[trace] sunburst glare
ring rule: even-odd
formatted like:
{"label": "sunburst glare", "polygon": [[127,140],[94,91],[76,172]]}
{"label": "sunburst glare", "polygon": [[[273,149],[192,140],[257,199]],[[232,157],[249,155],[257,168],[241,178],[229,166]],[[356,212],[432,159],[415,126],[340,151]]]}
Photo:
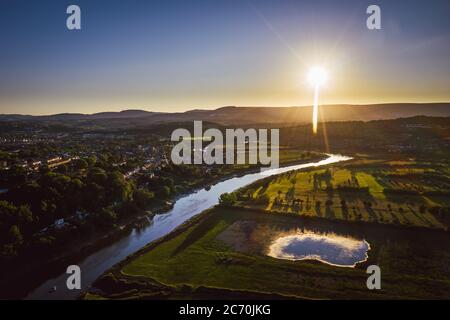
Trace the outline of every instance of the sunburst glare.
{"label": "sunburst glare", "polygon": [[308,80],[313,87],[314,87],[314,95],[313,116],[312,120],[313,126],[313,133],[315,134],[317,133],[318,113],[319,87],[324,85],[326,82],[328,77],[326,72],[324,68],[315,66],[311,68],[308,74]]}

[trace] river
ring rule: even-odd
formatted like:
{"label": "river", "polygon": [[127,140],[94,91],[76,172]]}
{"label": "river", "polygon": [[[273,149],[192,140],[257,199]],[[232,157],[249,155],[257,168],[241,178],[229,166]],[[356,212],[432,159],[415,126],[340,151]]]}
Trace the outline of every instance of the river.
{"label": "river", "polygon": [[[139,230],[134,230],[129,234],[107,246],[91,254],[78,263],[81,269],[81,278],[82,290],[86,289],[103,273],[114,265],[152,241],[167,234],[192,217],[217,204],[220,195],[227,192],[231,192],[263,178],[269,176],[300,169],[325,165],[350,160],[351,157],[330,154],[328,158],[320,161],[295,165],[268,170],[264,172],[250,173],[240,177],[234,177],[215,184],[208,189],[201,189],[185,196],[176,201],[173,208],[166,213],[155,215],[151,224]],[[47,280],[28,294],[25,299],[74,299],[80,294],[81,290],[68,290],[66,284],[67,274],[63,273],[55,277]],[[56,286],[56,292],[50,293],[49,289]]]}

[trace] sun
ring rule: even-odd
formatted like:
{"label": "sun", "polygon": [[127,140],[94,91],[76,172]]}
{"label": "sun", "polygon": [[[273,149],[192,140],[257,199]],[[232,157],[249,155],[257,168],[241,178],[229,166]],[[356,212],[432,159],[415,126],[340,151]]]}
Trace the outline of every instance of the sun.
{"label": "sun", "polygon": [[321,86],[325,84],[328,78],[327,73],[324,68],[317,66],[310,68],[308,75],[308,79],[309,83],[315,87],[317,86]]}

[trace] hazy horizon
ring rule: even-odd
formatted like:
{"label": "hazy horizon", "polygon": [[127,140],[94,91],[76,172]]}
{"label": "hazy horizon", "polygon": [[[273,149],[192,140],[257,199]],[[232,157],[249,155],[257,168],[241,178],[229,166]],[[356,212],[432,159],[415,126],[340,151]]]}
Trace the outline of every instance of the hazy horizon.
{"label": "hazy horizon", "polygon": [[[212,111],[220,109],[233,107],[234,108],[312,108],[312,105],[282,106],[265,106],[261,105],[257,106],[243,105],[228,105],[224,106],[212,106],[208,108],[197,107],[193,107],[180,110],[172,110],[160,111],[144,107],[130,108],[125,107],[121,108],[101,109],[97,111],[89,113],[77,112],[40,113],[4,113],[0,112],[0,115],[13,115],[36,116],[50,116],[60,114],[78,114],[89,115],[112,112],[139,111],[158,113],[183,113],[193,111]],[[432,105],[449,104],[450,106],[450,101],[441,101],[431,102],[397,102],[375,103],[365,103],[361,104],[353,103],[339,103],[321,104],[320,107],[341,106],[355,106],[359,107],[370,106],[399,105],[427,105],[434,104]]]}

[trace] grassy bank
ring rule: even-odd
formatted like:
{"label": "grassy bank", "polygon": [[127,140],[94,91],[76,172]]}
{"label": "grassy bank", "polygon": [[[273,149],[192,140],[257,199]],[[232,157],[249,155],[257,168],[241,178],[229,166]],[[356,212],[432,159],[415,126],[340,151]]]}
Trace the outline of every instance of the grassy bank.
{"label": "grassy bank", "polygon": [[[225,296],[231,297],[239,293],[243,298],[257,295],[290,298],[368,298],[372,299],[413,298],[449,298],[450,287],[449,252],[449,235],[445,232],[391,228],[375,225],[365,225],[355,228],[351,225],[290,215],[281,215],[230,208],[216,208],[205,213],[184,225],[171,234],[147,247],[115,267],[96,283],[96,288],[102,290],[89,293],[85,298],[195,298],[204,297],[205,289],[214,292],[211,297],[229,292]],[[291,231],[297,228],[306,228],[322,233],[335,232],[353,237],[366,239],[371,245],[368,260],[352,268],[341,268],[310,260],[298,261],[281,260],[267,256],[267,246],[273,239],[274,234]],[[372,291],[367,289],[365,267],[370,264],[378,264],[382,270],[382,290]],[[225,236],[230,229],[236,230],[236,225],[244,223],[247,227],[243,229],[242,234],[235,234],[231,240]]]}

